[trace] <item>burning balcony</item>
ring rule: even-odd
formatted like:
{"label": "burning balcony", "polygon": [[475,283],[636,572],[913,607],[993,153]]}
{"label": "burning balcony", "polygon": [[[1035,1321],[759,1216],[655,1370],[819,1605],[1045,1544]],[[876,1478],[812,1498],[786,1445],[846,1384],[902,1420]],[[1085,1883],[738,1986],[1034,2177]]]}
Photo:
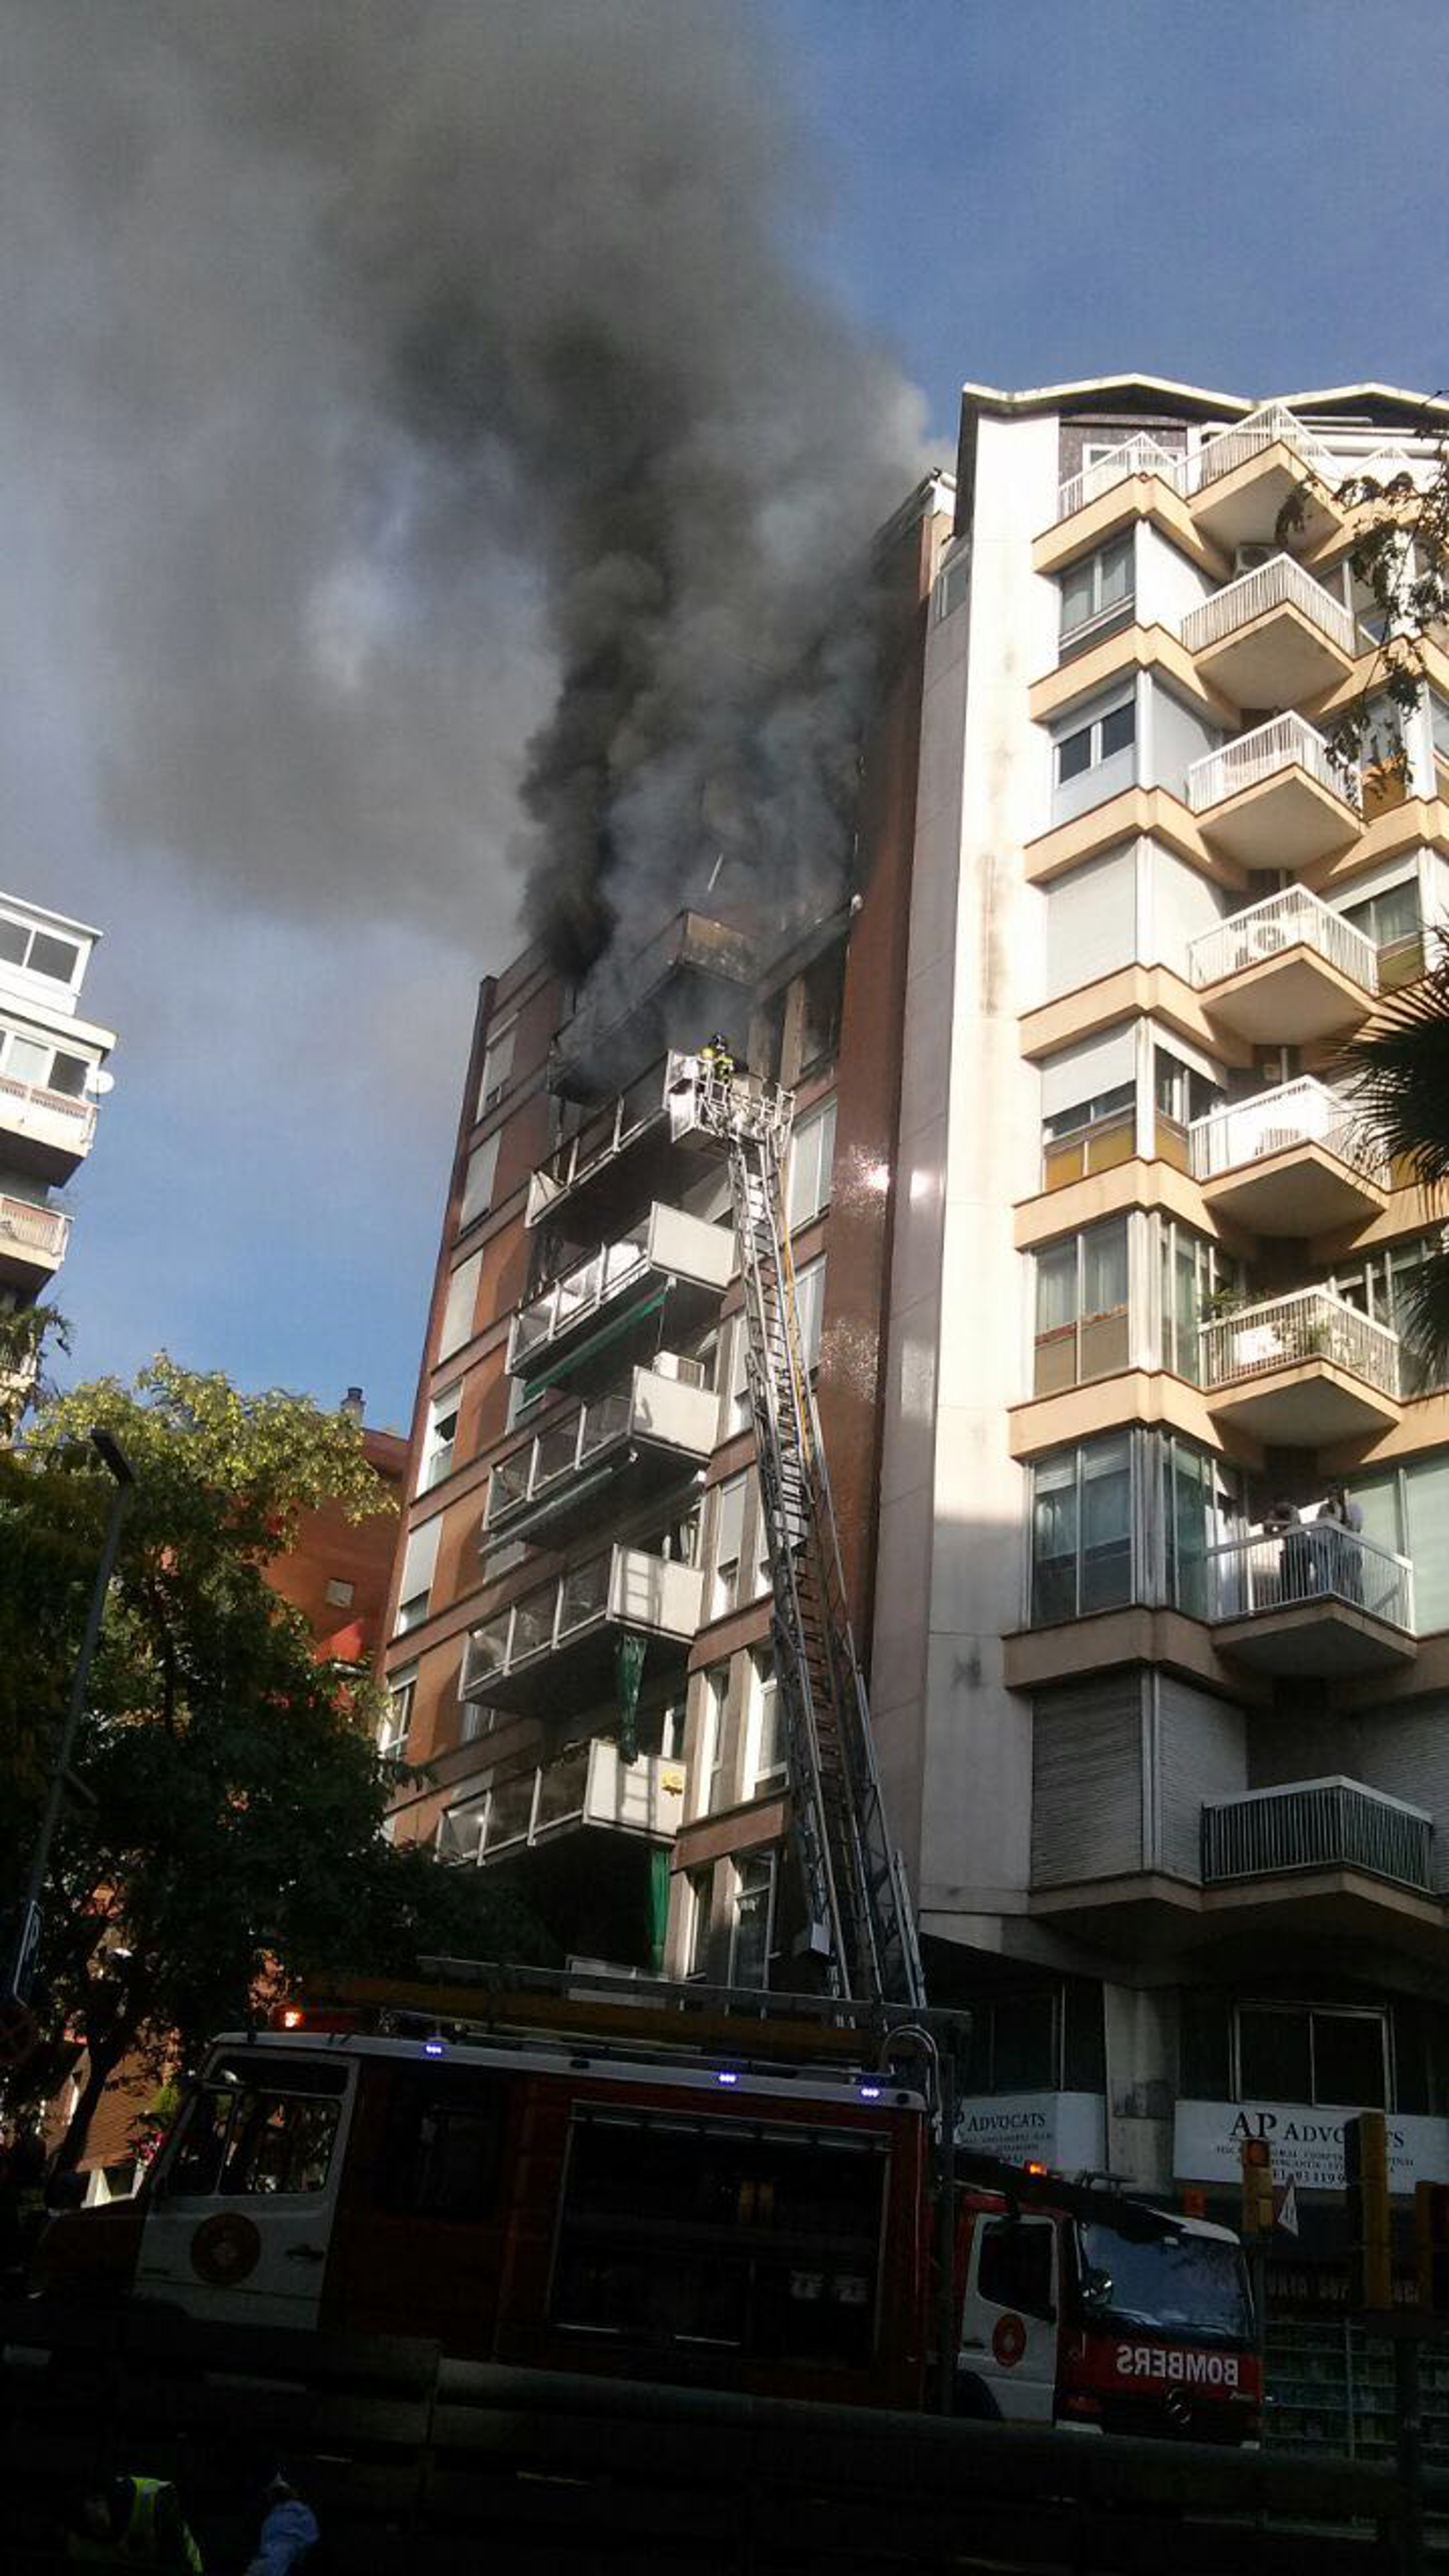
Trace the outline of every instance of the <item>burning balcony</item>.
{"label": "burning balcony", "polygon": [[559,1031],[550,1060],[550,1087],[568,1099],[595,1103],[628,1088],[651,1063],[672,1047],[693,1048],[717,1026],[743,1051],[760,963],[755,946],[743,933],[703,914],[683,910],[654,939],[625,964],[597,969],[588,998]]}
{"label": "burning balcony", "polygon": [[651,1367],[635,1367],[624,1385],[548,1418],[530,1442],[497,1465],[490,1480],[483,1532],[485,1545],[507,1538],[563,1547],[582,1531],[677,1484],[707,1460],[715,1441],[718,1401],[698,1363],[661,1353]]}
{"label": "burning balcony", "polygon": [[717,1307],[735,1260],[733,1232],[656,1201],[640,1224],[561,1276],[514,1314],[506,1363],[510,1373],[536,1379],[607,1347],[614,1362],[627,1355],[619,1346],[631,1331],[652,1331],[657,1341],[665,1319],[672,1334],[687,1334]]}
{"label": "burning balcony", "polygon": [[1205,1806],[1202,1815],[1202,1877],[1205,1886],[1312,1872],[1353,1870],[1423,1894],[1431,1891],[1433,1820],[1427,1812],[1340,1776],[1264,1788]]}
{"label": "burning balcony", "polygon": [[1253,1045],[1300,1045],[1342,1035],[1366,1019],[1380,986],[1375,943],[1303,886],[1296,886],[1274,894],[1227,919],[1189,944],[1188,977],[1215,1021]]}
{"label": "burning balcony", "polygon": [[614,1545],[525,1594],[473,1631],[464,1660],[460,1696],[513,1711],[555,1713],[594,1706],[616,1687],[616,1655],[624,1638],[644,1638],[650,1674],[668,1664],[682,1666],[701,1618],[703,1577],[699,1568],[660,1558],[641,1549]]}
{"label": "burning balcony", "polygon": [[33,1293],[43,1288],[59,1268],[64,1257],[71,1224],[70,1216],[63,1212],[13,1196],[0,1194],[0,1280]]}
{"label": "burning balcony", "polygon": [[1313,1286],[1216,1317],[1200,1326],[1201,1382],[1212,1413],[1269,1445],[1306,1448],[1386,1430],[1399,1419],[1400,1349],[1398,1335],[1323,1286]]}
{"label": "burning balcony", "polygon": [[1263,1236],[1308,1236],[1367,1221],[1387,1208],[1390,1177],[1387,1159],[1363,1134],[1351,1106],[1319,1081],[1306,1076],[1211,1112],[1189,1129],[1190,1168],[1213,1212]]}
{"label": "burning balcony", "polygon": [[1357,786],[1333,763],[1326,739],[1300,716],[1290,713],[1275,717],[1191,764],[1185,776],[1186,800],[1209,844],[1244,867],[1283,870],[1306,866],[1347,846],[1358,834]]}
{"label": "burning balcony", "polygon": [[1410,1663],[1415,1655],[1412,1562],[1334,1520],[1306,1517],[1284,1529],[1250,1531],[1208,1550],[1204,1562],[1206,1616],[1216,1629],[1219,1649],[1244,1665],[1271,1674],[1323,1676],[1391,1671]]}
{"label": "burning balcony", "polygon": [[49,1182],[62,1183],[70,1178],[91,1147],[97,1112],[92,1101],[0,1073],[0,1152],[13,1166],[32,1171]]}
{"label": "burning balcony", "polygon": [[1354,617],[1291,556],[1279,552],[1214,593],[1181,620],[1180,637],[1202,679],[1240,707],[1288,707],[1332,689],[1351,676],[1360,645]]}

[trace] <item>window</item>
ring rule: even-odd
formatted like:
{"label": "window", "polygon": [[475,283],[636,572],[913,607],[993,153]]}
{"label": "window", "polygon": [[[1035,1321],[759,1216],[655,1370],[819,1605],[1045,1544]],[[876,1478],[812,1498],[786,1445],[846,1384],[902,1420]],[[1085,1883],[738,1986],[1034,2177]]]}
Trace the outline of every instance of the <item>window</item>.
{"label": "window", "polygon": [[1217,1247],[1175,1221],[1159,1217],[1160,1353],[1163,1367],[1195,1384],[1201,1383],[1201,1326],[1216,1300],[1240,1291],[1242,1283],[1241,1265]]}
{"label": "window", "polygon": [[496,2201],[506,2105],[506,2079],[472,2070],[450,2072],[446,2077],[402,2071],[394,2072],[382,2155],[377,2171],[377,2202],[388,2211],[441,2219],[475,2219],[487,2213]]}
{"label": "window", "polygon": [[747,1479],[743,1473],[717,1488],[713,1542],[713,1573],[711,1617],[718,1618],[737,1607],[741,1598],[740,1578]]}
{"label": "window", "polygon": [[983,2221],[977,2285],[982,2301],[1046,2321],[1053,2320],[1053,2256],[1055,2229],[1052,2221],[1008,2218]]}
{"label": "window", "polygon": [[417,1675],[411,1673],[393,1680],[388,1689],[388,1706],[379,1729],[377,1744],[378,1755],[386,1761],[405,1757],[411,1722]]}
{"label": "window", "polygon": [[331,1607],[351,1608],[355,1595],[355,1587],[353,1581],[342,1578],[330,1578],[325,1585],[325,1600]]}
{"label": "window", "polygon": [[1135,740],[1135,699],[1131,697],[1056,738],[1056,784],[1063,787],[1132,746]]}
{"label": "window", "polygon": [[1449,1628],[1449,1456],[1439,1453],[1419,1460],[1397,1471],[1353,1477],[1350,1490],[1364,1511],[1364,1536],[1411,1559],[1413,1563],[1415,1630],[1421,1636]]}
{"label": "window", "polygon": [[511,1022],[490,1039],[486,1050],[480,1082],[477,1115],[481,1117],[506,1088],[512,1076],[515,1046],[516,1022]]}
{"label": "window", "polygon": [[705,1675],[700,1707],[700,1732],[697,1757],[696,1815],[702,1816],[717,1812],[723,1803],[729,1665],[721,1664],[710,1668]]}
{"label": "window", "polygon": [[844,982],[846,951],[843,940],[825,951],[805,971],[800,981],[798,1062],[793,1078],[798,1083],[820,1070],[834,1057],[838,1046]]}
{"label": "window", "polygon": [[409,1534],[405,1545],[400,1583],[397,1634],[403,1634],[420,1625],[428,1616],[431,1588],[436,1566],[442,1519],[435,1518]]}
{"label": "window", "polygon": [[481,1857],[490,1807],[490,1795],[487,1791],[456,1802],[439,1817],[436,1833],[436,1848],[441,1859],[477,1864]]}
{"label": "window", "polygon": [[1186,1173],[1190,1165],[1188,1130],[1194,1120],[1209,1114],[1224,1098],[1222,1086],[1205,1076],[1159,1043],[1154,1048],[1155,1154]]}
{"label": "window", "polygon": [[1350,1305],[1389,1326],[1401,1336],[1401,1384],[1405,1394],[1419,1395],[1443,1383],[1443,1369],[1430,1362],[1415,1341],[1412,1291],[1419,1272],[1441,1249],[1438,1233],[1405,1238],[1381,1253],[1363,1255],[1327,1273],[1326,1284]]}
{"label": "window", "polygon": [[802,1346],[807,1369],[813,1375],[819,1366],[821,1353],[826,1260],[823,1254],[795,1274],[796,1298]]}
{"label": "window", "polygon": [[748,1385],[748,1336],[745,1316],[741,1314],[733,1318],[725,1329],[730,1368],[728,1400],[721,1437],[729,1438],[748,1428],[752,1419]]}
{"label": "window", "polygon": [[460,1231],[487,1212],[491,1205],[501,1139],[501,1129],[495,1129],[469,1155],[459,1219]]}
{"label": "window", "polygon": [[1125,1216],[1088,1229],[1036,1254],[1036,1329],[1034,1393],[1041,1396],[1121,1370],[1129,1360],[1128,1278],[1128,1221]]}
{"label": "window", "polygon": [[1049,1191],[1131,1159],[1135,1149],[1135,1083],[1127,1082],[1062,1109],[1044,1119],[1044,1189]]}
{"label": "window", "polygon": [[1375,942],[1380,988],[1387,991],[1417,979],[1424,970],[1424,944],[1417,879],[1411,877],[1357,904],[1344,908],[1343,918]]}
{"label": "window", "polygon": [[728,1983],[745,1988],[765,1988],[769,1982],[769,1968],[772,1951],[776,1858],[773,1852],[741,1860],[733,1866],[734,1887]]}
{"label": "window", "polygon": [[90,1060],[14,1029],[0,1026],[0,1069],[10,1081],[78,1099],[85,1095],[87,1080],[93,1069]]}
{"label": "window", "polygon": [[301,2060],[269,2058],[260,2050],[242,2065],[229,2061],[214,2064],[188,2104],[165,2168],[165,2190],[176,2196],[300,2196],[321,2193],[327,2181],[347,2077],[346,2068]]}
{"label": "window", "polygon": [[1061,602],[1060,634],[1063,644],[1081,642],[1104,627],[1130,622],[1134,591],[1134,540],[1130,532],[1070,567],[1060,578]]}
{"label": "window", "polygon": [[1035,1993],[1017,1993],[973,2002],[967,2071],[963,2090],[970,2095],[1057,2090],[1061,2079],[1059,1991],[1055,1988]]}
{"label": "window", "polygon": [[5,915],[0,915],[0,960],[71,986],[77,982],[82,953],[79,944]]}
{"label": "window", "polygon": [[481,1275],[482,1254],[474,1254],[451,1273],[448,1284],[443,1319],[440,1331],[437,1356],[441,1360],[449,1356],[472,1336]]}
{"label": "window", "polygon": [[1241,2100],[1278,2100],[1345,2108],[1385,2108],[1389,2107],[1387,2021],[1381,2010],[1253,2003],[1237,2007],[1237,2097]]}
{"label": "window", "polygon": [[787,1194],[787,1223],[792,1233],[816,1217],[830,1201],[837,1107],[833,1098],[797,1126],[791,1141]]}
{"label": "window", "polygon": [[1169,1602],[1192,1617],[1208,1617],[1206,1551],[1219,1535],[1220,1521],[1229,1499],[1217,1491],[1218,1468],[1211,1456],[1174,1435],[1164,1435],[1161,1445],[1165,1591]]}
{"label": "window", "polygon": [[687,1980],[702,1978],[706,1973],[708,1962],[712,1868],[701,1868],[684,1873],[682,1900],[682,1975]]}
{"label": "window", "polygon": [[1127,1603],[1132,1597],[1132,1481],[1129,1437],[1123,1434],[1088,1442],[1040,1461],[1033,1470],[1031,1625],[1040,1626]]}
{"label": "window", "polygon": [[749,1659],[748,1777],[752,1794],[758,1795],[784,1785],[787,1769],[785,1734],[774,1657],[768,1650],[753,1650]]}
{"label": "window", "polygon": [[456,1386],[431,1400],[425,1434],[419,1480],[419,1492],[424,1491],[437,1484],[450,1474],[453,1464],[460,1407],[460,1391]]}

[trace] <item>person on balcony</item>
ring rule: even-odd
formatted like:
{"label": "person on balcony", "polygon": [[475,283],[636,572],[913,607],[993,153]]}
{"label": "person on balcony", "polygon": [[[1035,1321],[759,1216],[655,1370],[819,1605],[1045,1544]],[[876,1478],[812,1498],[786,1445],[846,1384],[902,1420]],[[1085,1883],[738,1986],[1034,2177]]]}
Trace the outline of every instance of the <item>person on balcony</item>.
{"label": "person on balcony", "polygon": [[1282,1602],[1294,1602],[1307,1598],[1315,1588],[1315,1567],[1310,1534],[1303,1524],[1298,1505],[1280,1496],[1264,1516],[1263,1526],[1266,1533],[1283,1537],[1279,1560],[1279,1597]]}
{"label": "person on balcony", "polygon": [[1362,1551],[1355,1541],[1363,1533],[1363,1508],[1351,1497],[1343,1483],[1334,1485],[1317,1513],[1313,1535],[1315,1554],[1318,1559],[1318,1586],[1356,1604],[1363,1603]]}

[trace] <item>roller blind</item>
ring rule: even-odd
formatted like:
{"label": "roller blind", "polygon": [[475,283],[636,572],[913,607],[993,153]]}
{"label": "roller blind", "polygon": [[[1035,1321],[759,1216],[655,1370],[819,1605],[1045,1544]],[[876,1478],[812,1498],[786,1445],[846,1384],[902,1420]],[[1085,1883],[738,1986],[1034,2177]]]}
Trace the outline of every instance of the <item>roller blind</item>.
{"label": "roller blind", "polygon": [[1130,1022],[1047,1059],[1041,1069],[1043,1117],[1048,1117],[1134,1080],[1136,1064],[1136,1022]]}
{"label": "roller blind", "polygon": [[1047,890],[1048,992],[1053,996],[1073,990],[1133,960],[1135,953],[1135,844],[1128,844],[1056,879]]}
{"label": "roller blind", "polygon": [[1038,1696],[1034,1702],[1033,1759],[1032,1875],[1037,1887],[1136,1870],[1142,1866],[1142,1709],[1140,1676],[1131,1673],[1080,1689]]}
{"label": "roller blind", "polygon": [[481,1254],[474,1254],[452,1273],[449,1281],[437,1356],[440,1360],[448,1356],[468,1339],[472,1331],[481,1271]]}

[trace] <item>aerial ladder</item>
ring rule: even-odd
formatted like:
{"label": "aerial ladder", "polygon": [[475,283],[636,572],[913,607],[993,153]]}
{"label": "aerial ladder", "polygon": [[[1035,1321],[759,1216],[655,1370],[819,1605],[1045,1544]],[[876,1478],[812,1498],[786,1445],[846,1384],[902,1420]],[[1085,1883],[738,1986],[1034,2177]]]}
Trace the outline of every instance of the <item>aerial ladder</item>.
{"label": "aerial ladder", "polygon": [[900,1855],[888,1838],[865,1687],[849,1623],[836,1522],[814,1393],[803,1347],[783,1188],[793,1109],[792,1094],[737,1070],[728,1053],[712,1044],[700,1054],[670,1059],[670,1117],[676,1137],[721,1149],[727,1163],[744,1296],[748,1384],[772,1584],[777,1685],[785,1712],[788,1778],[807,1909],[805,1941],[829,1994],[854,2002],[924,2006],[925,1993],[914,1919]]}

